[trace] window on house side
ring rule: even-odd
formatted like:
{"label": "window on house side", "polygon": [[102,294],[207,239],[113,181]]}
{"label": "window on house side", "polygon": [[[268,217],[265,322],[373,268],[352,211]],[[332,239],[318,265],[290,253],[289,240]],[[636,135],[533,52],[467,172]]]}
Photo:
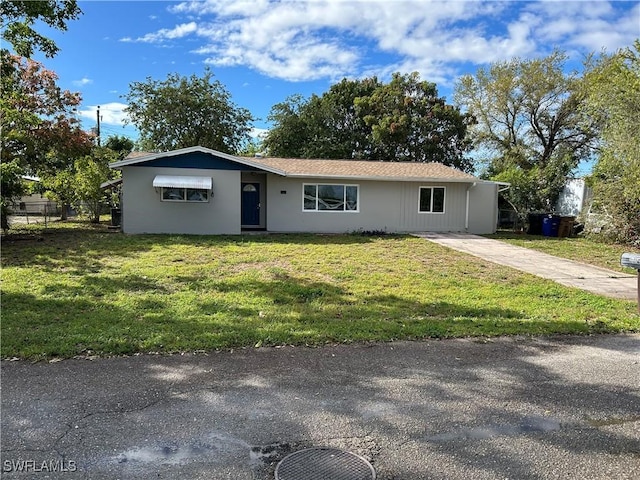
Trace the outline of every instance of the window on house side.
{"label": "window on house side", "polygon": [[162,195],[161,197],[163,201],[180,202],[209,202],[209,191],[205,189],[177,188],[169,187],[162,187]]}
{"label": "window on house side", "polygon": [[420,187],[419,196],[419,212],[424,213],[444,213],[445,209],[445,187]]}
{"label": "window on house side", "polygon": [[359,189],[359,185],[329,184],[303,184],[303,211],[332,211],[345,212],[343,211],[357,212],[359,207],[358,203]]}

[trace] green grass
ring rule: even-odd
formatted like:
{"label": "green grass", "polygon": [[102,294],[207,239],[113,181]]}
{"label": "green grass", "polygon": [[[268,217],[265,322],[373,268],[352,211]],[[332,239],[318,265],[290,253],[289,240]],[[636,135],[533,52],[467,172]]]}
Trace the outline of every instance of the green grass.
{"label": "green grass", "polygon": [[624,273],[635,274],[635,270],[620,266],[620,260],[623,253],[627,252],[640,253],[640,249],[625,245],[606,243],[583,237],[565,238],[557,238],[508,232],[504,231],[491,235],[487,235],[488,238],[494,238],[515,245],[536,250],[556,256]]}
{"label": "green grass", "polygon": [[61,223],[45,231],[35,227],[4,237],[2,248],[2,357],[37,358],[208,350],[243,346],[374,341],[472,336],[570,334],[640,331],[640,320],[634,303],[597,296],[460,254],[418,238],[406,236],[369,237],[354,235],[254,235],[226,237],[159,235],[130,236],[106,231],[106,227],[77,223]]}

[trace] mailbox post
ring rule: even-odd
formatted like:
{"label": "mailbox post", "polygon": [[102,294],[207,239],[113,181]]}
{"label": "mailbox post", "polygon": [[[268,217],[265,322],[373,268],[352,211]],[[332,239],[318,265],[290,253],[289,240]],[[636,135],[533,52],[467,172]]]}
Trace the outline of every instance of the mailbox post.
{"label": "mailbox post", "polygon": [[637,287],[638,295],[638,308],[640,313],[640,254],[628,253],[624,253],[621,258],[621,266],[632,268],[637,270],[638,278],[638,289]]}

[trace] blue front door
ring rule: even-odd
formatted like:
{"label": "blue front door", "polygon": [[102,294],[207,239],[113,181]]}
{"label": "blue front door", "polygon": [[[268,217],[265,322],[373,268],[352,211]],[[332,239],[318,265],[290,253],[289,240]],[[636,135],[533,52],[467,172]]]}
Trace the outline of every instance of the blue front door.
{"label": "blue front door", "polygon": [[241,212],[241,222],[242,226],[257,227],[260,225],[260,183],[242,183]]}

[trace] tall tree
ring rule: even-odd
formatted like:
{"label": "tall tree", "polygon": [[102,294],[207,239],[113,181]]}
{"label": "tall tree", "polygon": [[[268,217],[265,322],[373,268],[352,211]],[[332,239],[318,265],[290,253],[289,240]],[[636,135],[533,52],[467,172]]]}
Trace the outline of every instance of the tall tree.
{"label": "tall tree", "polygon": [[[70,166],[76,158],[89,152],[92,144],[92,138],[81,129],[76,110],[81,100],[79,94],[64,90],[57,86],[57,77],[55,73],[46,69],[40,63],[17,56],[5,50],[0,52],[1,70],[0,127],[2,131],[0,138],[0,155],[2,163],[12,163],[16,168],[2,170],[2,182],[6,185],[17,185],[4,175],[52,175],[56,171]],[[17,190],[3,189],[1,193],[2,205],[7,206],[21,193]],[[3,221],[6,225],[7,208],[2,208]]]}
{"label": "tall tree", "polygon": [[379,86],[372,94],[356,100],[356,107],[371,130],[373,142],[381,159],[393,161],[402,161],[425,162],[436,161],[467,171],[471,169],[471,163],[464,157],[470,145],[466,139],[467,117],[460,113],[459,109],[446,104],[445,100],[438,96],[436,84],[421,80],[417,72],[410,74],[395,73],[388,84]]}
{"label": "tall tree", "polygon": [[21,176],[27,173],[37,173],[42,169],[60,163],[61,158],[89,146],[88,137],[81,132],[72,112],[80,100],[68,92],[62,92],[56,85],[57,78],[54,73],[46,70],[39,63],[28,60],[36,50],[41,51],[48,57],[53,57],[59,50],[55,42],[36,31],[32,26],[37,22],[42,22],[52,28],[65,31],[69,20],[75,19],[82,13],[75,0],[52,0],[30,1],[4,0],[0,5],[1,38],[13,47],[14,55],[6,48],[0,49],[0,131],[0,160],[2,164],[0,179],[2,186],[0,193],[0,210],[2,229],[8,229],[8,208],[22,193]]}
{"label": "tall tree", "polygon": [[367,158],[371,159],[374,155],[371,141],[370,128],[356,110],[355,100],[360,97],[370,95],[382,84],[375,77],[362,80],[344,80],[332,86],[322,96],[312,95],[308,100],[299,95],[290,96],[283,102],[273,106],[268,119],[276,125],[267,134],[264,144],[271,155],[285,157],[349,159]]}
{"label": "tall tree", "polygon": [[91,137],[81,129],[77,113],[77,107],[81,101],[80,95],[57,87],[57,74],[44,68],[41,63],[10,54],[4,50],[2,54],[2,97],[0,101],[2,116],[0,120],[3,134],[0,140],[3,161],[17,160],[28,174],[37,174],[44,170],[50,170],[68,163],[68,158],[75,158],[87,153],[92,143]]}
{"label": "tall tree", "polygon": [[82,12],[78,6],[76,0],[40,0],[36,1],[14,0],[5,0],[0,3],[0,15],[2,38],[13,46],[14,53],[24,57],[30,58],[36,50],[40,50],[48,57],[53,57],[58,53],[59,49],[55,43],[50,39],[37,32],[32,26],[37,22],[42,22],[52,28],[62,31],[66,31],[68,21],[77,19]]}
{"label": "tall tree", "polygon": [[314,95],[308,100],[296,95],[273,107],[269,119],[276,125],[270,130],[264,144],[271,155],[310,158],[330,158],[398,161],[437,161],[467,170],[471,167],[464,157],[469,145],[465,139],[467,119],[458,109],[445,105],[444,99],[439,98],[434,84],[420,81],[418,73],[408,75],[395,74],[389,84],[380,83],[376,77],[359,80],[344,80],[334,85],[321,96]]}
{"label": "tall tree", "polygon": [[357,109],[357,99],[370,96],[383,85],[374,77],[359,80],[350,80],[344,79],[340,82],[331,86],[321,97],[313,96],[310,101],[306,110],[307,121],[310,126],[310,139],[305,156],[319,158],[350,159],[377,159],[376,147],[372,144],[371,128],[366,122],[364,117]]}
{"label": "tall tree", "polygon": [[630,243],[640,246],[640,137],[638,133],[640,129],[640,40],[635,40],[633,47],[620,50],[612,55],[601,55],[592,59],[588,64],[585,79],[585,88],[587,100],[582,111],[589,117],[596,120],[601,130],[601,142],[598,159],[591,179],[594,195],[594,202],[609,215],[612,224],[604,231],[615,240]]}
{"label": "tall tree", "polygon": [[[474,117],[476,123],[470,128],[475,148],[485,156],[486,168],[485,175],[493,179],[513,182],[519,190],[533,192],[533,198],[529,195],[514,195],[515,190],[506,193],[521,215],[534,210],[552,210],[571,170],[591,154],[595,134],[592,127],[583,123],[577,109],[584,100],[580,87],[580,79],[575,73],[565,74],[566,55],[557,51],[544,58],[528,60],[517,59],[494,63],[488,68],[480,68],[475,75],[466,75],[459,80],[455,88],[455,101]],[[528,199],[526,203],[521,203],[523,199]]]}
{"label": "tall tree", "polygon": [[302,158],[307,157],[306,152],[306,148],[310,141],[311,137],[310,128],[307,121],[304,117],[308,102],[302,95],[296,94],[289,97],[283,102],[277,104],[272,107],[268,120],[274,123],[275,126],[268,132],[263,142],[265,148],[271,156],[279,157]]}
{"label": "tall tree", "polygon": [[254,119],[248,110],[237,106],[232,102],[230,94],[220,82],[213,79],[213,73],[207,68],[202,78],[194,75],[188,78],[175,74],[170,74],[166,80],[159,81],[149,78],[144,82],[133,82],[130,86],[130,91],[125,97],[128,104],[127,111],[131,121],[140,131],[140,149],[151,151],[164,151],[200,145],[227,153],[237,153],[250,138],[251,123]]}

